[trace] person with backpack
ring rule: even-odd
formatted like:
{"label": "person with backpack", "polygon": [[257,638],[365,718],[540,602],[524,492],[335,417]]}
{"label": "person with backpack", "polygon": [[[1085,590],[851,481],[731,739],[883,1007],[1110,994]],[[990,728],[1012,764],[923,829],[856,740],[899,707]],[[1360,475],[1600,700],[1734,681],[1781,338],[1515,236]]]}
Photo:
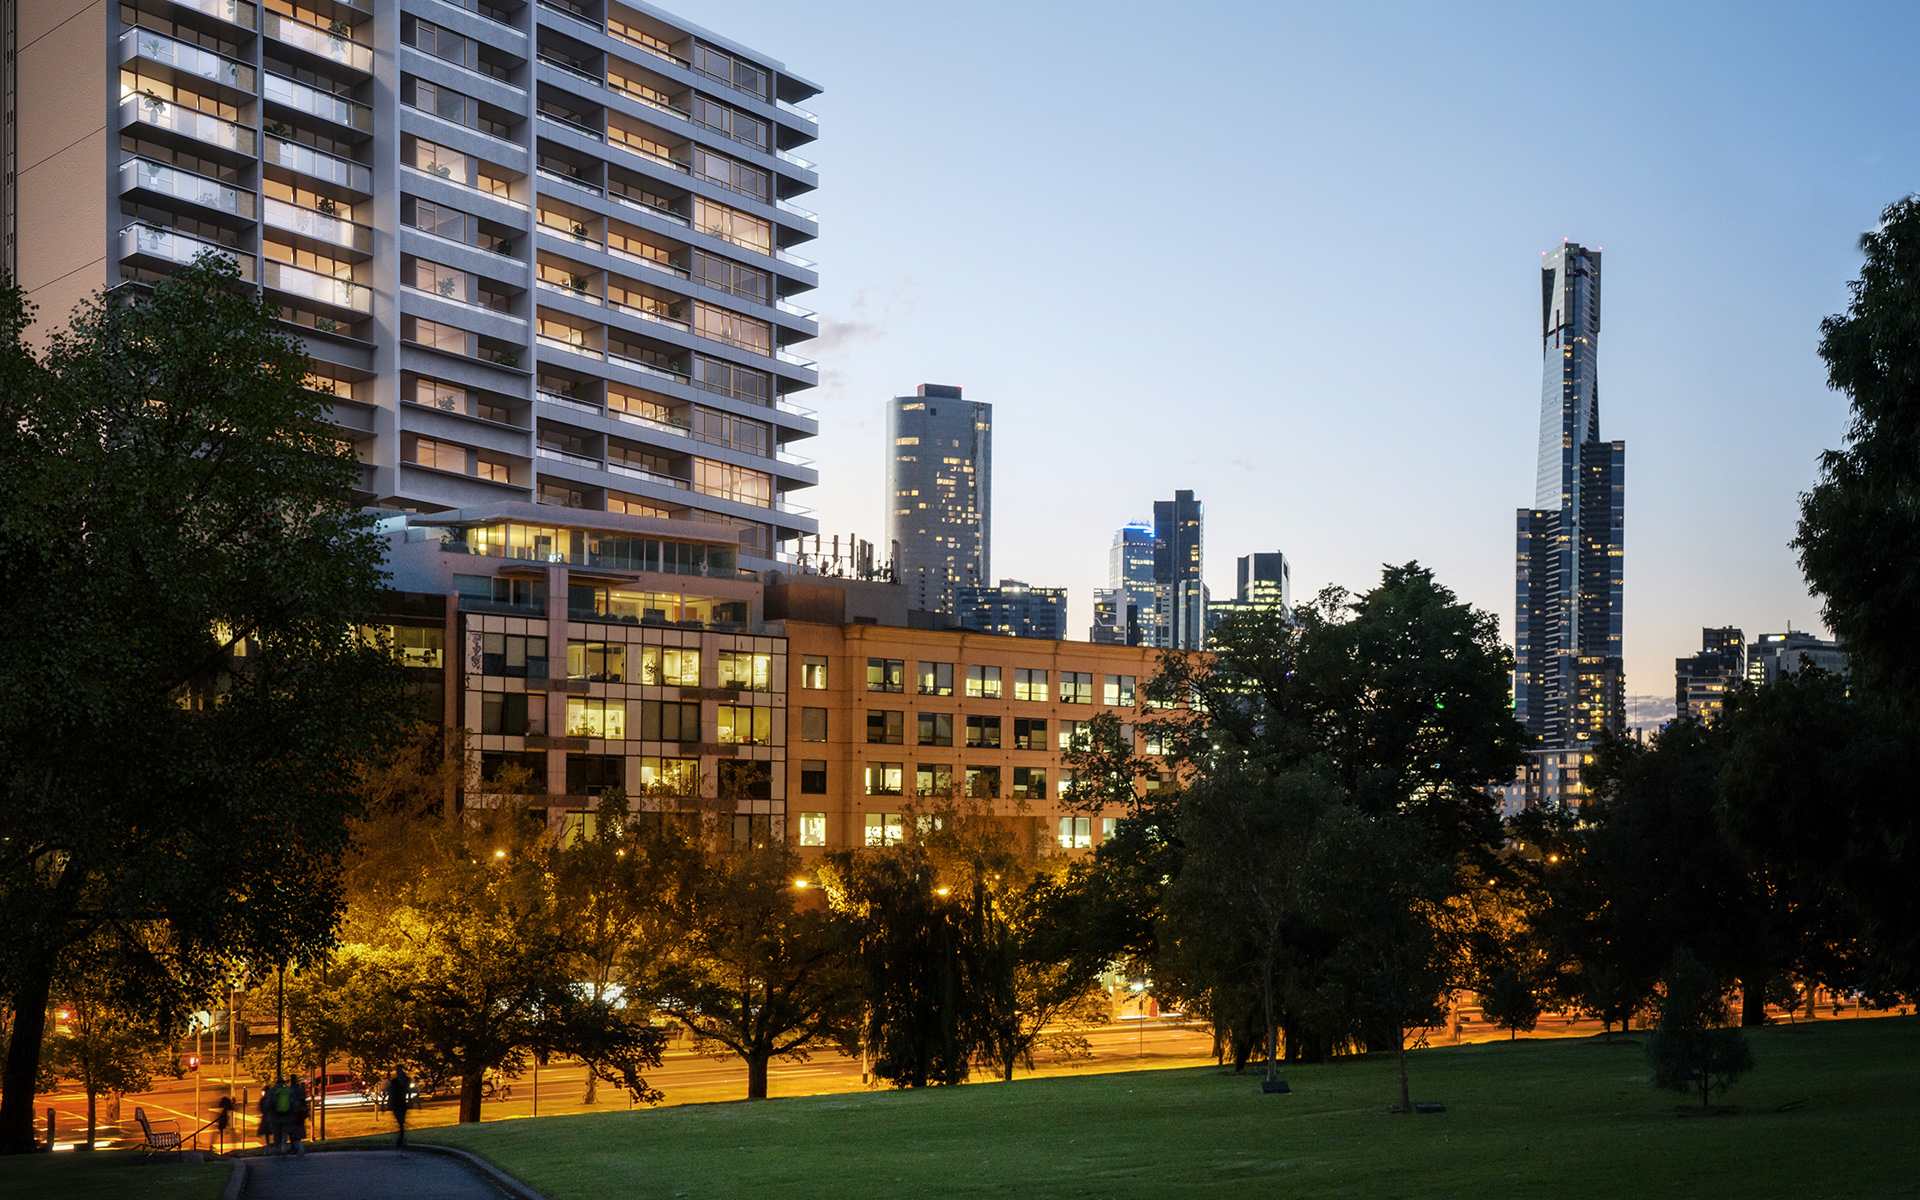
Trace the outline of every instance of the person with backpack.
{"label": "person with backpack", "polygon": [[398,1131],[396,1149],[405,1150],[406,1117],[411,1101],[412,1082],[403,1067],[396,1069],[385,1090],[386,1103],[396,1122]]}
{"label": "person with backpack", "polygon": [[274,1154],[285,1154],[291,1120],[293,1094],[284,1077],[276,1076],[273,1085],[263,1092],[261,1100],[261,1131]]}

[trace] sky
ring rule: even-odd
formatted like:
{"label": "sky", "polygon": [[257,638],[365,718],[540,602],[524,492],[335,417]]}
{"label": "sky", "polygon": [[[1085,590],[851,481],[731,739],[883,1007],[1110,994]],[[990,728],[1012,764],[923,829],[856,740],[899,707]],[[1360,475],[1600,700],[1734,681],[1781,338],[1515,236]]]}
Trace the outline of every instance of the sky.
{"label": "sky", "polygon": [[1909,4],[1382,4],[886,3],[851,0],[674,0],[671,10],[778,59],[818,85],[820,189],[821,238],[800,252],[819,261],[819,389],[794,397],[820,411],[820,436],[790,447],[819,461],[821,484],[792,498],[819,510],[823,532],[881,539],[885,401],[924,382],[956,384],[995,407],[992,575],[1070,589],[1070,628],[1083,638],[1114,530],[1184,488],[1205,502],[1206,579],[1216,596],[1232,594],[1237,555],[1280,549],[1291,559],[1296,598],[1333,583],[1364,591],[1386,564],[1420,560],[1465,601],[1497,613],[1512,640],[1514,509],[1532,504],[1540,382],[1539,255],[1567,238],[1605,251],[1599,374],[1602,436],[1626,441],[1625,648],[1628,693],[1672,704],[1672,659],[1698,650],[1702,626],[1738,625],[1749,634],[1822,627],[1788,543],[1821,450],[1841,443],[1848,411],[1817,357],[1820,320],[1845,308],[1861,236],[1886,205],[1920,187],[1920,100],[1913,85],[1920,7]]}

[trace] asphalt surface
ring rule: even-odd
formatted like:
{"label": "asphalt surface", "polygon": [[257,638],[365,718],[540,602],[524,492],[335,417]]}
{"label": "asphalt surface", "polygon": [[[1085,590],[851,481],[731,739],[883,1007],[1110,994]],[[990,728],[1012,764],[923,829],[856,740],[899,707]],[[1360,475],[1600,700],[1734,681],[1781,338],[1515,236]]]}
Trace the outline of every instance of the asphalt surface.
{"label": "asphalt surface", "polygon": [[297,1157],[251,1157],[246,1160],[246,1180],[241,1200],[382,1200],[388,1196],[408,1200],[503,1200],[505,1193],[473,1169],[454,1158],[421,1152],[374,1151],[370,1152],[313,1152]]}

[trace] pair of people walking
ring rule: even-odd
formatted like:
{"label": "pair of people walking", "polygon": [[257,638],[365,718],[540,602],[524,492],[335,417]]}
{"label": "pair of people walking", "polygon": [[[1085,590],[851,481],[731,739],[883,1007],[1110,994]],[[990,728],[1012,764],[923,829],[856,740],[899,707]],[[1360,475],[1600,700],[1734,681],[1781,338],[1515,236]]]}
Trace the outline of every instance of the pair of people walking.
{"label": "pair of people walking", "polygon": [[310,1114],[310,1103],[304,1080],[276,1077],[274,1084],[263,1091],[259,1103],[259,1134],[269,1144],[273,1153],[284,1155],[290,1151],[298,1156],[305,1153],[306,1124]]}

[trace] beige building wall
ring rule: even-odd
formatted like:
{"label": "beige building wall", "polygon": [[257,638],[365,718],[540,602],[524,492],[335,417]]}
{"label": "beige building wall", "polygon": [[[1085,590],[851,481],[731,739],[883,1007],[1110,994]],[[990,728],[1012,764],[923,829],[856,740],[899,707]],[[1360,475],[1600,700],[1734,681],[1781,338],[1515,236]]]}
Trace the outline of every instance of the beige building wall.
{"label": "beige building wall", "polygon": [[35,340],[44,343],[50,329],[64,326],[73,306],[108,283],[104,236],[108,225],[109,97],[107,21],[109,14],[105,0],[16,0],[16,278],[38,309]]}

